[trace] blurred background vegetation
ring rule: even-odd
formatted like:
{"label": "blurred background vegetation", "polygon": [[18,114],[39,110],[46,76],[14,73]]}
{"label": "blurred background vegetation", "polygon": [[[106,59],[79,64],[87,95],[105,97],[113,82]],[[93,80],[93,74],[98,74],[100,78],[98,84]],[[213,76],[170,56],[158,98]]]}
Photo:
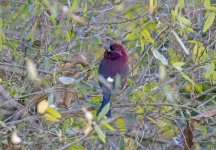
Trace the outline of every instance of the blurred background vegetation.
{"label": "blurred background vegetation", "polygon": [[[2,149],[81,149],[187,149],[215,149],[216,145],[216,106],[216,72],[215,68],[216,56],[216,23],[215,19],[216,7],[216,0],[71,0],[0,0],[0,144]],[[104,109],[98,117],[94,116],[100,105],[101,93],[97,80],[97,68],[104,51],[102,45],[107,39],[121,43],[125,46],[129,55],[130,73],[126,90],[116,97],[112,97],[112,104],[113,118],[107,119],[104,115],[109,108]]]}

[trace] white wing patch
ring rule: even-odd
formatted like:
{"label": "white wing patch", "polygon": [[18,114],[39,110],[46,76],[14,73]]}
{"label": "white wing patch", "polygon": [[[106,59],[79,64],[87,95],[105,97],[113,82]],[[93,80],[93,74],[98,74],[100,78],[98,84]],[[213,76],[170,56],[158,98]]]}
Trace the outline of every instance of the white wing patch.
{"label": "white wing patch", "polygon": [[107,82],[112,83],[114,82],[114,79],[110,77],[108,77],[107,80]]}

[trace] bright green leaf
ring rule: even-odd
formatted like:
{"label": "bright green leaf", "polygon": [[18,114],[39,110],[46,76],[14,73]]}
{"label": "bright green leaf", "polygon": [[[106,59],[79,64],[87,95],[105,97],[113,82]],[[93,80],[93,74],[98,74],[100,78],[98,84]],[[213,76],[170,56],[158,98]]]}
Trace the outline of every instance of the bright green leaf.
{"label": "bright green leaf", "polygon": [[49,106],[46,110],[46,112],[53,116],[53,117],[57,118],[61,118],[62,117],[60,113],[56,110],[50,107]]}
{"label": "bright green leaf", "polygon": [[110,109],[110,103],[109,103],[106,105],[105,106],[100,113],[99,113],[97,118],[99,119],[97,120],[100,120],[107,114]]}
{"label": "bright green leaf", "polygon": [[129,40],[134,40],[138,37],[133,33],[130,33],[126,35],[125,39],[131,41]]}
{"label": "bright green leaf", "polygon": [[102,125],[106,128],[113,132],[116,130],[107,122],[101,122]]}
{"label": "bright green leaf", "polygon": [[104,143],[106,142],[106,136],[103,132],[98,125],[95,125],[94,127],[99,139]]}
{"label": "bright green leaf", "polygon": [[209,0],[205,0],[204,2],[204,6],[206,10],[216,11],[216,7],[212,6],[211,5],[211,1]]}
{"label": "bright green leaf", "polygon": [[118,129],[121,133],[125,133],[126,129],[125,124],[122,118],[117,118],[119,119],[115,120],[115,123]]}
{"label": "bright green leaf", "polygon": [[88,7],[88,3],[86,1],[83,9],[83,16],[86,17],[87,15]]}
{"label": "bright green leaf", "polygon": [[173,62],[173,67],[181,67],[186,64],[183,62],[175,62],[174,64]]}
{"label": "bright green leaf", "polygon": [[58,121],[60,120],[55,117],[47,113],[45,115],[44,113],[44,118],[49,121],[56,122],[60,122]]}
{"label": "bright green leaf", "polygon": [[211,12],[211,14],[210,12],[204,24],[203,29],[202,31],[205,32],[211,27],[214,22],[215,18],[215,12]]}
{"label": "bright green leaf", "polygon": [[154,43],[154,39],[152,37],[150,33],[147,29],[143,28],[142,32],[141,33],[145,40],[149,41],[148,42],[153,44]]}
{"label": "bright green leaf", "polygon": [[186,18],[182,16],[178,18],[180,22],[184,24],[185,25],[189,26],[191,24],[190,20],[189,20]]}

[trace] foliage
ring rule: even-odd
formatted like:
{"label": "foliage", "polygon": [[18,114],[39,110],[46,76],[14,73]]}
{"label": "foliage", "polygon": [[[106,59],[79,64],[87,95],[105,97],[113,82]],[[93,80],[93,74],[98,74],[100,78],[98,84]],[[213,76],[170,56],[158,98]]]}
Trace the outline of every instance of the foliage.
{"label": "foliage", "polygon": [[[134,149],[188,149],[192,147],[199,149],[210,149],[216,147],[215,136],[215,110],[214,106],[216,102],[216,72],[215,68],[216,58],[216,23],[215,19],[216,7],[214,0],[178,0],[157,0],[137,1],[129,0],[125,1],[119,0],[38,0],[0,0],[0,97],[0,119],[0,146],[10,148],[16,146],[26,149]],[[130,72],[127,89],[118,96],[114,97],[112,105],[107,107],[96,118],[96,111],[99,107],[101,96],[97,81],[97,67],[104,50],[102,46],[107,39],[124,44],[129,54]],[[105,115],[110,106],[115,117],[107,119]]]}

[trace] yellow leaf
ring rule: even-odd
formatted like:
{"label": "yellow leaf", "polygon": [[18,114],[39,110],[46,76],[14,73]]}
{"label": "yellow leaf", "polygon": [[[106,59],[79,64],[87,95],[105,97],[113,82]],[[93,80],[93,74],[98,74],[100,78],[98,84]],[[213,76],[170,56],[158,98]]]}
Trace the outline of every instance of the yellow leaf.
{"label": "yellow leaf", "polygon": [[149,5],[149,13],[152,14],[154,10],[157,5],[157,0],[150,0]]}
{"label": "yellow leaf", "polygon": [[47,113],[45,115],[44,113],[44,118],[49,121],[56,122],[60,122],[58,121],[60,120],[55,117]]}
{"label": "yellow leaf", "polygon": [[56,110],[50,107],[49,106],[46,110],[46,112],[53,116],[53,117],[57,118],[61,118],[62,117],[60,113]]}
{"label": "yellow leaf", "polygon": [[204,2],[204,6],[206,10],[209,10],[216,11],[216,7],[212,6],[211,7],[211,3],[210,0],[205,0]]}
{"label": "yellow leaf", "polygon": [[121,133],[125,133],[126,129],[124,122],[122,118],[118,118],[115,122],[116,125],[118,129]]}
{"label": "yellow leaf", "polygon": [[125,39],[128,40],[135,40],[137,37],[132,33],[130,33],[126,35]]}
{"label": "yellow leaf", "polygon": [[215,13],[214,12],[210,12],[204,24],[203,28],[203,32],[205,32],[211,27],[214,22],[215,18]]}
{"label": "yellow leaf", "polygon": [[141,33],[145,40],[149,41],[148,42],[153,44],[154,43],[154,39],[152,38],[150,32],[146,29],[144,27]]}
{"label": "yellow leaf", "polygon": [[44,114],[49,105],[49,104],[46,100],[42,100],[37,106],[37,112],[41,114]]}

